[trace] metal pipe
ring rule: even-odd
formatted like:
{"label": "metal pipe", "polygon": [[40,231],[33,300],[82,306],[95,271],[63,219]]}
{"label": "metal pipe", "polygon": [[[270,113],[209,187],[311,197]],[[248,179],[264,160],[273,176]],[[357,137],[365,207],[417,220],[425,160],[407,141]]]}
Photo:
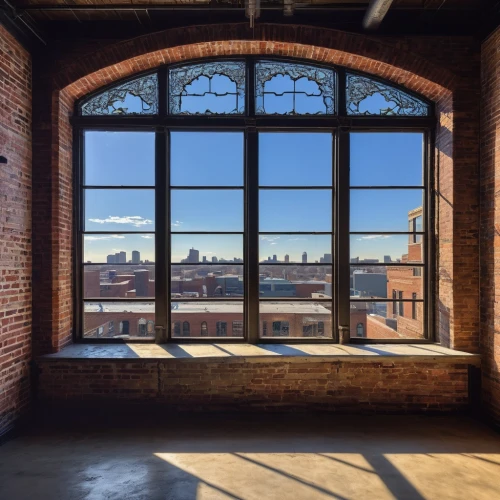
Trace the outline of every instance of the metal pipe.
{"label": "metal pipe", "polygon": [[363,20],[363,28],[371,30],[377,29],[383,20],[392,4],[394,0],[371,0]]}

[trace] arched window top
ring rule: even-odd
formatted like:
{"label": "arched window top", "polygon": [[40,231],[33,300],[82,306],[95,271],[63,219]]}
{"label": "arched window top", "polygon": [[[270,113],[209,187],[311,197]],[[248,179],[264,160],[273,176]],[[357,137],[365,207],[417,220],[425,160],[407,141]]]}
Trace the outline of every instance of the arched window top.
{"label": "arched window top", "polygon": [[[326,117],[337,115],[355,117],[371,116],[388,117],[430,117],[431,105],[424,99],[388,82],[382,81],[369,75],[354,73],[344,68],[330,67],[289,59],[274,59],[249,56],[238,60],[229,59],[211,60],[159,68],[156,72],[134,77],[109,87],[82,100],[79,105],[79,113],[83,116],[175,116],[184,115],[201,117],[206,116],[260,117],[271,116]],[[345,81],[345,88],[338,88],[337,81]]]}
{"label": "arched window top", "polygon": [[349,73],[347,73],[346,82],[346,106],[348,115],[403,116],[429,116],[429,105],[423,101],[389,84],[375,80],[367,76]]}
{"label": "arched window top", "polygon": [[335,114],[335,72],[331,69],[316,66],[284,61],[257,61],[256,66],[256,81],[255,85],[256,103],[256,113],[260,115],[270,114],[289,115],[306,115],[310,114],[331,115]]}
{"label": "arched window top", "polygon": [[171,114],[184,114],[188,115],[199,114],[245,114],[245,91],[246,65],[244,61],[220,61],[195,64],[169,69],[169,110]]}
{"label": "arched window top", "polygon": [[81,107],[81,114],[85,116],[108,115],[154,115],[158,113],[158,78],[156,73],[129,80],[99,93],[82,102]]}

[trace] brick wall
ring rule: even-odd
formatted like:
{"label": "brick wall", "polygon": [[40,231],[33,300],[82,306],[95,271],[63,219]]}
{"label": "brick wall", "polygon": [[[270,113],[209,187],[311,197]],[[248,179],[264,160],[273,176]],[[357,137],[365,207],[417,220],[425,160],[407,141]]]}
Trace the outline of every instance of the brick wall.
{"label": "brick wall", "polygon": [[481,339],[483,382],[483,401],[492,418],[500,425],[500,306],[496,290],[500,285],[500,269],[498,265],[500,253],[500,202],[498,195],[500,184],[500,28],[482,46],[482,70],[481,161]]}
{"label": "brick wall", "polygon": [[274,362],[255,360],[157,360],[153,361],[107,360],[51,360],[46,358],[39,361],[40,375],[39,399],[45,404],[49,402],[99,404],[118,402],[160,403],[171,408],[208,410],[266,408],[292,409],[297,408],[351,412],[371,411],[392,412],[457,411],[466,409],[468,402],[468,366],[464,363],[379,361],[375,362],[307,361],[298,360]]}
{"label": "brick wall", "polygon": [[7,431],[27,407],[29,400],[29,362],[31,358],[31,202],[31,56],[0,24],[0,154],[8,159],[8,165],[0,164],[0,435]]}
{"label": "brick wall", "polygon": [[436,136],[436,192],[437,222],[436,253],[438,281],[436,307],[436,330],[441,341],[445,346],[477,353],[479,346],[479,267],[477,256],[479,244],[478,226],[479,216],[478,184],[479,172],[478,149],[479,119],[479,48],[477,42],[469,38],[444,37],[382,38],[303,26],[260,24],[252,31],[246,23],[177,28],[113,43],[89,44],[87,53],[81,40],[75,49],[69,45],[59,48],[57,57],[50,51],[45,59],[42,54],[37,59],[36,122],[33,136],[37,149],[35,208],[34,213],[36,274],[34,278],[35,308],[34,340],[37,353],[56,351],[71,340],[72,311],[71,246],[71,128],[69,120],[75,100],[107,84],[137,72],[165,64],[202,57],[245,54],[267,54],[291,56],[340,65],[370,73],[404,85],[436,102],[438,121]]}

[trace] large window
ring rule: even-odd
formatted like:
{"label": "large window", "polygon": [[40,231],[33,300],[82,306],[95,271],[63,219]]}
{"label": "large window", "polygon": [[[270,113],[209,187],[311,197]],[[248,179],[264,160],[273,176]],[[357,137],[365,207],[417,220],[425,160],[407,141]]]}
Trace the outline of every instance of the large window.
{"label": "large window", "polygon": [[429,163],[427,159],[428,138],[432,132],[432,106],[423,99],[387,82],[346,70],[287,59],[245,58],[202,61],[168,67],[121,82],[79,101],[74,120],[78,151],[75,172],[77,181],[75,261],[77,268],[75,330],[83,338],[110,339],[219,340],[254,342],[335,342],[340,328],[350,328],[353,341],[432,339],[429,276],[433,273],[429,253]]}

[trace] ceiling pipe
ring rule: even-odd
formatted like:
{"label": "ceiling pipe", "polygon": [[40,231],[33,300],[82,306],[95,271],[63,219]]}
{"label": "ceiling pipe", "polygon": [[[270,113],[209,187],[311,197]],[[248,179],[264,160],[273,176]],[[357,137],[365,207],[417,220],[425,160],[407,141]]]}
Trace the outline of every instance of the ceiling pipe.
{"label": "ceiling pipe", "polygon": [[373,30],[378,28],[386,15],[394,0],[371,0],[363,20],[363,27],[368,30]]}

